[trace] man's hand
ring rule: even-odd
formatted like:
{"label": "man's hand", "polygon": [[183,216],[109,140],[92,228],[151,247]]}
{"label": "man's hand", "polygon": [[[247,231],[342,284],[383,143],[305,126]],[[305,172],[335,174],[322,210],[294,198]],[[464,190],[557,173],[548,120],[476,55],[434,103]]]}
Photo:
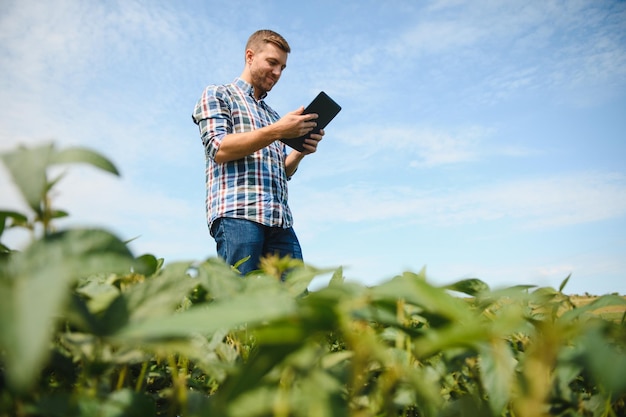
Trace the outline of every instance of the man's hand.
{"label": "man's hand", "polygon": [[309,138],[305,139],[303,146],[304,146],[304,151],[292,150],[286,159],[285,165],[287,176],[290,177],[294,174],[297,169],[299,164],[304,157],[305,156],[316,152],[319,141],[321,141],[325,133],[323,129],[321,129],[319,134],[312,134]]}
{"label": "man's hand", "polygon": [[295,138],[306,135],[317,125],[315,121],[318,117],[318,115],[313,113],[311,114],[303,114],[304,108],[302,105],[299,109],[288,113],[272,125],[281,133],[281,137],[285,139]]}
{"label": "man's hand", "polygon": [[[279,125],[281,129],[286,129],[282,137],[285,139],[295,138],[306,135],[314,129],[316,125],[315,119],[317,119],[318,115],[314,113],[308,114],[303,114],[304,108],[302,105],[300,108],[287,114],[274,124],[274,126]],[[310,137],[306,138],[303,143],[304,151],[300,152],[303,156],[316,152],[319,141],[321,141],[325,133],[323,129],[322,129],[319,134],[311,134]]]}
{"label": "man's hand", "polygon": [[319,134],[311,134],[310,137],[305,139],[303,145],[304,149],[303,154],[306,155],[316,152],[318,144],[322,139],[325,133],[323,129],[321,129]]}

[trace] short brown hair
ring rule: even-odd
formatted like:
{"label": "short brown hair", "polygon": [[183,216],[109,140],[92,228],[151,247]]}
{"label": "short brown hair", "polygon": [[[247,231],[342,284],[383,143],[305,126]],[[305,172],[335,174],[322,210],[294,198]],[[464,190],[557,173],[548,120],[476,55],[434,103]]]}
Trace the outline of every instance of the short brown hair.
{"label": "short brown hair", "polygon": [[271,30],[263,29],[265,30],[259,30],[255,32],[250,36],[246,45],[246,49],[250,49],[256,51],[262,44],[271,43],[275,45],[285,52],[290,53],[290,47],[287,41],[279,34]]}

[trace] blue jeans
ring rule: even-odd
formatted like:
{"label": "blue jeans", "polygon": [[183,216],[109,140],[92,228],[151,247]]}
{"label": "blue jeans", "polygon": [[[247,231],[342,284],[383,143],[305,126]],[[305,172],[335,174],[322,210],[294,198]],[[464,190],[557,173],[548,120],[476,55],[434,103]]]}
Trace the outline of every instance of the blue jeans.
{"label": "blue jeans", "polygon": [[245,219],[225,218],[219,218],[212,223],[211,232],[216,242],[218,255],[230,265],[234,265],[241,260],[249,256],[247,261],[238,266],[238,270],[244,275],[258,269],[261,256],[277,254],[281,257],[289,255],[293,259],[303,260],[300,244],[292,227],[286,229],[266,226]]}

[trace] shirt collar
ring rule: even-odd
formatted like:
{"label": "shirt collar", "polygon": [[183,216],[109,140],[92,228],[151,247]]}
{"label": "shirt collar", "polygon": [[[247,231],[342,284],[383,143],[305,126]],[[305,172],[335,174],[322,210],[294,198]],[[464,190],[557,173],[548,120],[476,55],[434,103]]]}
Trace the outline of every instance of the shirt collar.
{"label": "shirt collar", "polygon": [[[254,87],[249,83],[242,79],[238,77],[233,81],[233,84],[240,88],[243,91],[247,94],[254,98]],[[267,95],[267,92],[260,97],[259,101],[263,100]]]}

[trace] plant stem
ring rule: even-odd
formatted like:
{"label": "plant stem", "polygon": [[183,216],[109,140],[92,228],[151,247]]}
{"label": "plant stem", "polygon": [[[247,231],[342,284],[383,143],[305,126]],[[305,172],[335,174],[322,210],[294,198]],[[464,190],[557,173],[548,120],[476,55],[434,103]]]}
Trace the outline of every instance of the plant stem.
{"label": "plant stem", "polygon": [[139,377],[138,377],[135,388],[135,392],[139,392],[141,390],[148,366],[148,362],[147,361],[142,364],[142,366]]}

